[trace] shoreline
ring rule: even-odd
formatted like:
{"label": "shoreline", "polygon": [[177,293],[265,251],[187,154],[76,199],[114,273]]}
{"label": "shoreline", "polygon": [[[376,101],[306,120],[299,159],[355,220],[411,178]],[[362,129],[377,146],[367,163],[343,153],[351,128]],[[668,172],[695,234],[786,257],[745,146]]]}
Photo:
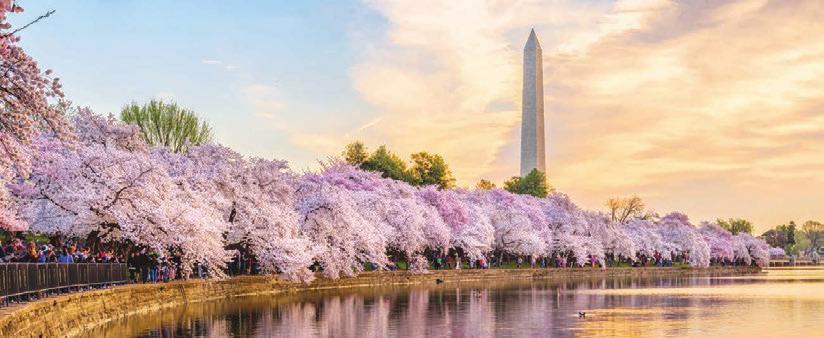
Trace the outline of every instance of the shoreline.
{"label": "shoreline", "polygon": [[194,280],[152,284],[130,284],[103,289],[66,294],[0,308],[0,336],[79,336],[90,330],[110,322],[123,319],[133,315],[149,313],[172,307],[238,297],[290,295],[313,291],[330,290],[342,290],[365,287],[435,285],[440,278],[442,285],[487,281],[573,279],[628,277],[638,278],[664,276],[689,277],[743,275],[760,273],[763,269],[753,266],[743,267],[715,267],[701,268],[675,267],[609,268],[605,269],[581,268],[458,270],[433,270],[425,274],[413,274],[407,271],[366,272],[354,277],[348,277],[335,280],[319,278],[310,284],[304,284],[285,281],[275,276],[241,276],[218,280]]}

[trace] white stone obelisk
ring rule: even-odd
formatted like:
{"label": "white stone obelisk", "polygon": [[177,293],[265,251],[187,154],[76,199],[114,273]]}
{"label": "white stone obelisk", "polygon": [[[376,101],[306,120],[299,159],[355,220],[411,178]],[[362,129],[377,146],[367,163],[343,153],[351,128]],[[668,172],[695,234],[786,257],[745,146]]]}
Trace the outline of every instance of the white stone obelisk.
{"label": "white stone obelisk", "polygon": [[523,71],[522,123],[521,132],[521,157],[520,170],[521,176],[526,176],[531,170],[536,168],[546,174],[545,143],[543,87],[542,74],[542,49],[533,28],[524,48]]}

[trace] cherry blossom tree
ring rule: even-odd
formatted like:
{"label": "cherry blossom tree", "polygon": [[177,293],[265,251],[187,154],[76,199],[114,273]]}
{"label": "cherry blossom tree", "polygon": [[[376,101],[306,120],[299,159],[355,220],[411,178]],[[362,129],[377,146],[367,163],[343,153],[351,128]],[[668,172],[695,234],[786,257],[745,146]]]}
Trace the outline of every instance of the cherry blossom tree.
{"label": "cherry blossom tree", "polygon": [[[744,232],[741,232],[732,237],[737,248],[736,253],[736,257],[739,258],[739,251],[741,256],[746,264],[751,264],[752,262],[761,267],[765,267],[769,265],[769,260],[770,256],[769,251],[769,245],[764,241]],[[742,247],[746,247],[746,258],[744,253]]]}
{"label": "cherry blossom tree", "polygon": [[175,153],[163,148],[155,148],[153,157],[166,165],[167,170],[181,189],[195,193],[205,197],[204,201],[221,215],[222,220],[227,223],[226,244],[230,247],[246,248],[254,254],[263,272],[279,272],[289,279],[308,282],[314,277],[310,270],[314,250],[310,241],[299,234],[298,215],[294,208],[295,198],[294,186],[297,179],[289,170],[285,162],[255,158],[247,159],[228,148],[216,145],[190,147],[186,153]]}
{"label": "cherry blossom tree", "polygon": [[770,247],[768,251],[770,259],[771,258],[782,258],[786,257],[786,253],[784,249],[783,248],[775,247]]}
{"label": "cherry blossom tree", "polygon": [[667,259],[671,258],[669,251],[665,250],[664,244],[660,234],[657,230],[655,224],[649,220],[641,219],[632,219],[622,226],[621,232],[625,233],[631,242],[633,247],[636,251],[636,258],[641,255],[647,258],[653,257],[656,254],[660,254],[663,258]]}
{"label": "cherry blossom tree", "polygon": [[588,264],[591,260],[595,260],[604,265],[605,254],[603,245],[599,239],[593,236],[592,230],[589,226],[585,212],[572,202],[567,195],[560,193],[553,193],[542,200],[545,213],[552,232],[552,242],[549,248],[552,252],[565,258],[571,254],[580,266]]}
{"label": "cherry blossom tree", "polygon": [[491,250],[494,242],[494,229],[487,214],[480,204],[480,197],[460,189],[440,190],[433,186],[429,186],[420,189],[417,193],[422,200],[436,209],[451,232],[450,245],[456,248],[460,248],[469,259],[475,260],[483,258],[485,254]]}
{"label": "cherry blossom tree", "polygon": [[7,14],[22,12],[22,8],[10,0],[0,0],[0,75],[0,141],[0,228],[19,230],[25,229],[27,225],[18,214],[18,206],[14,197],[9,194],[6,185],[10,183],[18,183],[28,177],[30,168],[31,146],[33,139],[43,130],[47,130],[59,140],[70,141],[72,133],[61,112],[65,105],[59,79],[51,77],[52,70],[41,71],[37,62],[18,45],[19,37],[15,35],[6,19]]}
{"label": "cherry blossom tree", "polygon": [[609,215],[601,212],[585,212],[584,215],[589,228],[590,234],[595,238],[600,239],[600,243],[603,248],[605,253],[611,254],[617,257],[621,257],[632,260],[636,259],[636,247],[634,241],[630,238],[628,233],[624,231],[620,223],[612,220]]}
{"label": "cherry blossom tree", "polygon": [[752,259],[749,252],[748,245],[748,238],[741,236],[735,235],[732,239],[732,249],[734,254],[734,258],[735,262],[742,262],[746,265],[750,265],[752,263]]}
{"label": "cherry blossom tree", "polygon": [[[324,165],[321,175],[312,176],[312,180],[325,182],[346,190],[356,202],[358,211],[376,229],[385,235],[388,246],[386,250],[404,255],[409,261],[417,264],[423,261],[417,258],[426,248],[437,251],[449,248],[449,229],[433,207],[418,197],[417,188],[403,182],[384,178],[375,173],[364,171],[342,162],[332,162]],[[426,266],[414,266],[415,271],[424,271]]]}
{"label": "cherry blossom tree", "polygon": [[500,189],[474,191],[473,194],[478,196],[484,210],[488,212],[490,221],[494,229],[495,249],[515,255],[520,255],[537,257],[547,254],[547,244],[542,236],[541,227],[546,227],[546,221],[543,211],[524,201],[531,196],[513,194]]}
{"label": "cherry blossom tree", "polygon": [[30,181],[16,186],[15,192],[26,200],[26,213],[33,230],[44,233],[119,242],[129,242],[146,247],[162,255],[174,253],[180,256],[184,275],[188,275],[196,262],[207,267],[213,276],[220,277],[231,254],[224,249],[222,236],[226,229],[225,223],[215,209],[204,203],[206,199],[195,191],[181,190],[170,177],[163,166],[154,161],[134,128],[120,123],[111,117],[105,118],[82,109],[74,120],[78,138],[76,147],[68,148],[51,135],[44,134],[35,141],[40,153],[34,159]]}
{"label": "cherry blossom tree", "polygon": [[298,183],[296,208],[298,213],[301,233],[308,238],[316,245],[317,249],[314,259],[323,270],[323,276],[335,279],[342,275],[353,276],[364,270],[364,264],[370,263],[381,269],[386,267],[388,260],[386,255],[387,239],[385,230],[371,221],[379,217],[374,215],[365,215],[361,213],[356,199],[346,189],[329,183],[323,173],[319,174],[310,173],[303,176]]}
{"label": "cherry blossom tree", "polygon": [[700,232],[710,249],[710,254],[711,258],[719,262],[733,262],[735,259],[735,254],[733,250],[732,237],[731,233],[718,225],[718,224],[704,222],[700,228]]}
{"label": "cherry blossom tree", "polygon": [[664,250],[687,256],[690,265],[696,267],[705,267],[709,265],[710,261],[710,249],[696,227],[690,223],[687,216],[681,213],[673,212],[663,217],[658,223],[658,230],[664,244]]}

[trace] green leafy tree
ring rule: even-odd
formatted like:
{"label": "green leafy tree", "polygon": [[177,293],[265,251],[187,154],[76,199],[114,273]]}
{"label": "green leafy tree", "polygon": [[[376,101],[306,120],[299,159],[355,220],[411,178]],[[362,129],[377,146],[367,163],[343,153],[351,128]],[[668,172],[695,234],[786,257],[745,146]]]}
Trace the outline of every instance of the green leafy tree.
{"label": "green leafy tree", "polygon": [[121,111],[121,118],[124,122],[138,126],[141,131],[142,138],[150,145],[165,147],[175,152],[187,151],[188,146],[210,143],[213,138],[212,129],[206,121],[201,121],[193,111],[179,106],[175,103],[168,103],[158,100],[153,100],[141,106],[136,103],[132,103],[123,107]]}
{"label": "green leafy tree", "polygon": [[415,179],[408,172],[405,162],[395,154],[388,150],[387,150],[385,146],[381,146],[373,153],[361,164],[361,169],[374,171],[382,173],[382,177],[404,181],[408,183],[415,183]]}
{"label": "green leafy tree", "polygon": [[815,249],[819,249],[819,242],[824,236],[824,224],[816,221],[806,221],[802,226],[802,230],[801,230],[805,237],[809,240],[811,248]]}
{"label": "green leafy tree", "polygon": [[442,157],[436,154],[430,154],[426,152],[420,152],[411,155],[412,165],[410,169],[410,173],[416,185],[437,185],[443,189],[453,188],[455,180],[448,166]]}
{"label": "green leafy tree", "polygon": [[513,176],[511,179],[504,182],[504,189],[513,193],[531,195],[537,197],[545,197],[551,190],[547,183],[545,174],[533,168],[533,170],[523,177]]}
{"label": "green leafy tree", "polygon": [[481,179],[476,185],[476,189],[483,190],[488,190],[496,188],[496,185],[492,182],[488,180],[484,179]]}
{"label": "green leafy tree", "polygon": [[508,191],[514,193],[520,193],[520,188],[522,177],[518,176],[512,176],[510,179],[503,182],[503,188]]}
{"label": "green leafy tree", "polygon": [[798,254],[800,250],[803,250],[812,246],[811,242],[807,237],[802,229],[798,229],[795,222],[791,221],[787,224],[782,224],[764,233],[761,237],[771,246],[784,248],[787,253],[792,254]]}
{"label": "green leafy tree", "polygon": [[796,242],[792,249],[794,249],[793,253],[798,253],[801,251],[808,249],[812,247],[812,243],[807,237],[801,229],[796,229],[794,236]]}
{"label": "green leafy tree", "polygon": [[792,254],[797,254],[802,247],[808,244],[801,231],[796,226],[793,220],[786,224],[782,224],[775,227],[774,229],[767,232],[762,236],[769,245],[784,248],[787,253]]}
{"label": "green leafy tree", "polygon": [[344,159],[348,164],[355,166],[360,166],[368,159],[369,155],[366,147],[361,141],[357,141],[346,145],[343,155]]}
{"label": "green leafy tree", "polygon": [[735,235],[741,232],[751,234],[753,228],[752,223],[745,219],[735,218],[730,218],[726,220],[722,219],[717,219],[716,221],[718,225]]}
{"label": "green leafy tree", "polygon": [[779,226],[774,229],[769,230],[764,233],[761,237],[772,247],[786,248],[787,244],[787,239],[786,226],[783,226],[784,228],[782,231],[781,226]]}

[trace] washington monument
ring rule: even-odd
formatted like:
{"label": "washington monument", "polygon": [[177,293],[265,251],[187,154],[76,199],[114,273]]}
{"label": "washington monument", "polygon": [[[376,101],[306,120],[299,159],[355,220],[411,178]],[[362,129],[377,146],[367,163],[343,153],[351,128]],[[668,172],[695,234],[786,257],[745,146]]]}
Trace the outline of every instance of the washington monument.
{"label": "washington monument", "polygon": [[521,136],[521,155],[520,172],[521,176],[525,176],[534,168],[546,174],[545,143],[544,110],[542,73],[542,49],[533,28],[524,48],[523,77],[522,117]]}

